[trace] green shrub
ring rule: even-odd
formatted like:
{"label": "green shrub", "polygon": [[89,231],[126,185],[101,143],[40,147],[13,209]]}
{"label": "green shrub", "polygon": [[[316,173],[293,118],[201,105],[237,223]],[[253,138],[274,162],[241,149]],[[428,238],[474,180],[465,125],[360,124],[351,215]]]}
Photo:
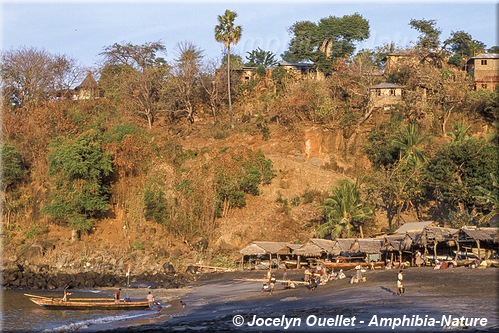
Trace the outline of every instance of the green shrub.
{"label": "green shrub", "polygon": [[167,222],[167,212],[168,208],[167,203],[164,192],[161,189],[149,187],[144,191],[144,205],[145,209],[144,214],[145,219],[149,221],[154,221],[160,224],[165,225]]}

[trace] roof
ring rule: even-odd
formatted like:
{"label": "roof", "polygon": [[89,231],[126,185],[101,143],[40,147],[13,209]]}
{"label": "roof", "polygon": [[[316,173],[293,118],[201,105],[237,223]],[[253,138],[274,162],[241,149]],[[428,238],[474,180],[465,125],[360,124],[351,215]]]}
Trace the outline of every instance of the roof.
{"label": "roof", "polygon": [[398,84],[390,83],[384,82],[386,83],[382,83],[372,86],[370,86],[369,89],[392,89],[399,88],[401,89],[406,87]]}
{"label": "roof", "polygon": [[499,228],[474,228],[464,227],[460,229],[460,230],[469,237],[474,239],[477,240],[485,241],[486,240],[490,240],[494,241],[495,237],[496,239],[498,235]]}
{"label": "roof", "polygon": [[398,50],[388,53],[387,56],[414,56],[418,54],[413,50],[411,49],[406,49],[404,50]]}
{"label": "roof", "polygon": [[336,241],[325,239],[314,238],[310,239],[310,242],[318,246],[324,251],[329,253],[334,251],[334,249],[338,249],[338,244]]}
{"label": "roof", "polygon": [[332,240],[316,238],[311,238],[308,243],[304,245],[297,249],[294,249],[293,253],[308,256],[320,255],[326,253],[338,254],[341,252],[337,242]]}
{"label": "roof", "polygon": [[416,241],[421,245],[425,246],[432,243],[436,241],[440,242],[441,241],[445,241],[453,239],[459,231],[459,229],[448,228],[428,226],[423,231],[420,236],[420,238]]}
{"label": "roof", "polygon": [[279,66],[285,66],[302,67],[313,67],[314,65],[313,63],[309,63],[299,62],[294,63],[290,62],[283,61],[278,63]]}
{"label": "roof", "polygon": [[338,238],[334,241],[336,241],[338,246],[339,252],[349,252],[350,248],[352,244],[355,240],[354,238]]}
{"label": "roof", "polygon": [[98,84],[96,80],[94,78],[91,72],[88,72],[87,76],[85,78],[82,82],[77,88],[78,89],[96,89],[98,88]]}
{"label": "roof", "polygon": [[249,245],[239,251],[241,254],[246,255],[271,254],[282,253],[289,253],[289,248],[287,243],[283,242],[258,241],[254,241]]}
{"label": "roof", "polygon": [[396,230],[395,230],[394,234],[410,232],[421,231],[428,226],[429,226],[435,222],[433,221],[426,221],[422,222],[410,222],[406,223]]}
{"label": "roof", "polygon": [[488,53],[486,54],[481,54],[471,58],[469,59],[499,59],[499,54],[497,53]]}
{"label": "roof", "polygon": [[320,256],[324,251],[321,247],[313,243],[308,243],[295,250],[294,251],[293,253],[298,255],[311,256]]}
{"label": "roof", "polygon": [[407,246],[406,242],[407,243],[406,239],[407,237],[410,242],[411,238],[406,234],[407,235],[400,234],[396,234],[398,235],[387,235],[382,238],[383,243],[382,248],[382,250],[387,251],[399,251],[404,250]]}
{"label": "roof", "polygon": [[381,239],[356,239],[352,244],[350,250],[350,252],[355,253],[359,252],[368,253],[379,253],[381,252],[381,248],[383,244],[383,240]]}

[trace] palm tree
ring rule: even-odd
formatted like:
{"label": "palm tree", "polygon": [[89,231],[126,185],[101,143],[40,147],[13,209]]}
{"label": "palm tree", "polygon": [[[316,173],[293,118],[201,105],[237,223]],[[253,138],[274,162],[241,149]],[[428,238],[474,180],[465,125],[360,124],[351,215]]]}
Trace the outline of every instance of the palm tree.
{"label": "palm tree", "polygon": [[238,14],[227,9],[223,15],[219,15],[218,18],[219,24],[215,28],[215,38],[217,42],[222,42],[227,49],[227,76],[229,107],[229,111],[231,124],[231,128],[234,128],[234,122],[233,118],[231,98],[230,77],[230,44],[237,44],[241,36],[242,30],[242,26],[234,26],[234,21]]}
{"label": "palm tree", "polygon": [[392,145],[400,149],[400,161],[414,166],[418,165],[422,162],[426,162],[427,158],[424,153],[424,151],[421,147],[423,143],[427,140],[427,137],[423,136],[417,125],[414,123],[410,123],[401,131],[400,136],[392,141]]}
{"label": "palm tree", "polygon": [[363,202],[359,190],[361,181],[357,180],[355,184],[347,180],[340,181],[339,186],[333,189],[333,193],[331,197],[325,199],[324,204],[318,208],[323,210],[327,221],[318,227],[317,232],[320,237],[330,234],[334,238],[341,236],[350,237],[356,229],[359,229],[362,238],[363,237],[362,224],[373,217],[374,213],[371,207]]}

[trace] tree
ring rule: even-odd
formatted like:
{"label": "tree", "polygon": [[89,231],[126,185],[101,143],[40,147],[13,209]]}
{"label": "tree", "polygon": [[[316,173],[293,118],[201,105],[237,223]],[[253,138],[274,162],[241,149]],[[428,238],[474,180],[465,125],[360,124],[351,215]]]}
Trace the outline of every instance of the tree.
{"label": "tree", "polygon": [[44,50],[23,47],[19,49],[6,51],[2,55],[1,68],[3,97],[5,104],[17,108],[25,108],[31,105],[36,106],[43,102],[59,97],[63,97],[76,82],[82,79],[85,72],[83,68],[77,64],[75,59],[62,55],[58,55],[52,54]]}
{"label": "tree", "polygon": [[160,42],[149,42],[141,45],[135,45],[131,43],[121,44],[116,43],[110,46],[105,47],[101,54],[104,58],[104,66],[102,69],[100,82],[106,96],[112,97],[123,103],[124,107],[128,107],[146,119],[150,129],[160,108],[160,94],[164,83],[164,79],[168,72],[168,67],[164,58],[158,56],[158,53],[165,52],[165,46]]}
{"label": "tree", "polygon": [[206,65],[205,70],[201,74],[200,81],[203,91],[204,99],[208,105],[212,113],[213,118],[215,123],[218,123],[218,111],[224,99],[223,86],[224,81],[221,75],[217,75],[217,68],[219,67],[215,61],[209,61]]}
{"label": "tree", "polygon": [[338,186],[334,188],[331,196],[325,199],[323,205],[319,206],[319,209],[323,210],[326,222],[320,225],[316,231],[320,238],[330,234],[333,238],[344,236],[349,238],[354,232],[358,230],[363,238],[362,224],[373,217],[374,213],[371,207],[363,201],[360,190],[361,180],[357,179],[355,183],[343,179]]}
{"label": "tree", "polygon": [[112,160],[110,154],[104,151],[102,147],[102,139],[97,131],[91,130],[81,134],[75,139],[64,140],[58,139],[53,141],[50,146],[50,152],[48,158],[48,167],[52,182],[52,186],[49,203],[45,206],[44,211],[58,221],[69,226],[78,232],[87,231],[92,227],[91,219],[108,210],[109,206],[109,176],[112,171]]}
{"label": "tree", "polygon": [[27,172],[26,168],[21,155],[17,148],[11,145],[5,143],[0,145],[0,157],[2,162],[1,177],[2,188],[2,192],[6,192],[9,187],[14,187],[23,180]]}
{"label": "tree", "polygon": [[409,165],[416,166],[427,161],[422,145],[428,140],[428,137],[423,136],[416,123],[410,123],[400,132],[400,136],[392,141],[392,145],[397,148],[398,148],[400,153],[399,160]]}
{"label": "tree", "polygon": [[178,56],[175,60],[175,65],[172,70],[173,76],[171,80],[175,88],[175,95],[178,107],[187,113],[188,120],[192,123],[194,122],[194,107],[196,100],[199,96],[197,93],[199,86],[201,71],[202,51],[198,49],[195,45],[189,42],[182,42],[177,45]]}
{"label": "tree", "polygon": [[471,139],[468,140],[452,142],[443,146],[435,152],[434,156],[430,159],[425,169],[428,181],[425,185],[427,188],[427,192],[431,194],[431,199],[436,200],[443,215],[448,215],[449,211],[458,211],[464,213],[470,213],[477,210],[481,205],[479,198],[487,191],[494,191],[494,182],[489,174],[496,174],[499,161],[496,146],[481,139]]}
{"label": "tree", "polygon": [[492,46],[491,48],[487,49],[487,53],[499,53],[499,46],[495,45],[497,46]]}
{"label": "tree", "polygon": [[494,217],[499,215],[499,183],[497,177],[491,172],[490,177],[492,181],[492,190],[484,188],[483,186],[477,186],[477,190],[482,194],[475,197],[481,205],[486,206],[485,210],[489,212],[481,217],[479,221],[481,223],[489,222]]}
{"label": "tree", "polygon": [[224,14],[218,16],[218,20],[219,24],[215,28],[215,40],[218,42],[222,42],[227,49],[227,85],[228,89],[229,111],[231,126],[232,130],[234,127],[234,121],[233,116],[231,96],[230,79],[230,45],[232,44],[236,45],[241,37],[242,31],[242,26],[234,26],[234,21],[238,14],[227,9]]}
{"label": "tree", "polygon": [[332,16],[322,19],[317,23],[306,21],[297,22],[288,30],[293,36],[289,44],[289,49],[281,56],[284,60],[293,62],[302,61],[313,61],[321,71],[325,73],[330,73],[335,59],[351,55],[355,49],[354,42],[363,40],[369,38],[369,22],[363,18],[360,14],[356,13],[352,15],[346,15],[340,18]]}
{"label": "tree", "polygon": [[444,41],[444,48],[453,53],[448,62],[460,67],[463,67],[468,59],[472,57],[485,51],[485,44],[479,41],[473,39],[471,35],[463,31],[452,31],[450,37]]}
{"label": "tree", "polygon": [[249,61],[245,64],[247,65],[245,66],[254,67],[262,66],[266,68],[274,66],[276,66],[278,62],[275,58],[275,54],[269,51],[265,51],[260,48],[257,48],[257,49],[247,53],[246,59]]}
{"label": "tree", "polygon": [[439,48],[440,43],[439,39],[441,32],[436,26],[436,20],[427,20],[423,19],[421,20],[411,19],[410,23],[410,27],[420,32],[418,40],[415,45],[426,52],[436,52]]}

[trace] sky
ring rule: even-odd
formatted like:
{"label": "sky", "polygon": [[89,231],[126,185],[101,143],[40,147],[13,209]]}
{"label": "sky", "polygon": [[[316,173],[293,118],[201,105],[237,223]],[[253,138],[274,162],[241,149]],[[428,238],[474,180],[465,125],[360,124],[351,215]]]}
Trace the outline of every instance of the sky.
{"label": "sky", "polygon": [[409,26],[410,19],[435,19],[441,32],[441,41],[449,37],[452,31],[465,31],[488,47],[498,45],[498,19],[499,5],[497,0],[441,1],[382,1],[328,0],[318,1],[276,0],[234,1],[152,0],[147,1],[127,0],[47,1],[0,0],[0,45],[2,51],[27,47],[34,47],[55,54],[65,55],[76,59],[80,64],[89,68],[96,68],[102,58],[99,54],[108,46],[118,43],[130,43],[140,45],[147,42],[161,41],[166,47],[166,58],[170,61],[178,55],[177,43],[190,42],[203,50],[206,58],[219,60],[223,53],[223,45],[214,40],[214,27],[218,24],[217,17],[229,9],[239,14],[234,23],[243,27],[242,36],[237,45],[231,47],[231,52],[246,58],[247,53],[259,47],[264,50],[273,52],[279,61],[291,38],[288,28],[298,21],[318,22],[322,18],[332,16],[340,17],[358,13],[370,22],[370,38],[357,44],[356,50],[374,48],[393,41],[398,48],[410,47],[417,40],[419,32]]}

